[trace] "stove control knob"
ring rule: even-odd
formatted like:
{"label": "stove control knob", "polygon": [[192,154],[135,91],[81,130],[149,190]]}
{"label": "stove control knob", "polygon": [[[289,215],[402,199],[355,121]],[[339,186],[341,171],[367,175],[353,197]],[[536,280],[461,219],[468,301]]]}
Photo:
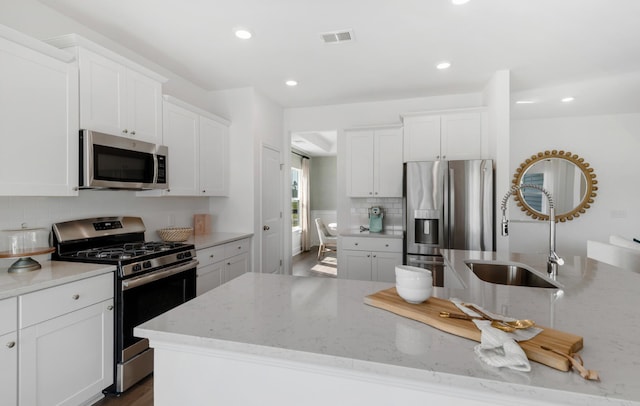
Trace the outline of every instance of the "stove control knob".
{"label": "stove control knob", "polygon": [[145,268],[146,269],[151,267],[152,265],[150,261],[147,261],[143,262],[143,268]]}
{"label": "stove control knob", "polygon": [[183,253],[178,253],[177,255],[177,259],[179,260],[184,258],[185,256],[185,254]]}
{"label": "stove control knob", "polygon": [[135,272],[141,271],[142,268],[140,264],[135,264],[134,266],[133,264],[132,270]]}
{"label": "stove control knob", "polygon": [[192,252],[185,252],[184,255],[185,258],[190,258],[192,254],[190,253]]}

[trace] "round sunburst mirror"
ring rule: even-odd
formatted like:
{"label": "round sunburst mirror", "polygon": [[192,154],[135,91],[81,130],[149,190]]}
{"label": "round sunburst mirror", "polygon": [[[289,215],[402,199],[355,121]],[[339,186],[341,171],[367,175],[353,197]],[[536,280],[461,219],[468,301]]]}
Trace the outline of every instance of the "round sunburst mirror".
{"label": "round sunburst mirror", "polygon": [[[578,217],[588,209],[593,202],[596,195],[597,185],[596,175],[590,165],[577,155],[570,152],[552,150],[541,152],[525,160],[516,171],[512,183],[516,185],[527,184],[536,184],[551,192],[554,202],[556,221],[564,222]],[[535,189],[524,189],[517,192],[515,196],[518,205],[526,214],[534,219],[548,220],[548,202],[541,192]]]}

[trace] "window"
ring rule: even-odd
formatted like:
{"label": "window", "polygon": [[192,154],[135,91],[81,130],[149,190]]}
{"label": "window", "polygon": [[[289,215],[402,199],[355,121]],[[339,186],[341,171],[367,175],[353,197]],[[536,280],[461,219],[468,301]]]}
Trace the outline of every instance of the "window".
{"label": "window", "polygon": [[292,229],[299,229],[301,225],[300,224],[300,217],[299,208],[300,202],[299,189],[300,179],[302,175],[301,169],[295,168],[291,168],[291,197],[292,195],[291,203]]}

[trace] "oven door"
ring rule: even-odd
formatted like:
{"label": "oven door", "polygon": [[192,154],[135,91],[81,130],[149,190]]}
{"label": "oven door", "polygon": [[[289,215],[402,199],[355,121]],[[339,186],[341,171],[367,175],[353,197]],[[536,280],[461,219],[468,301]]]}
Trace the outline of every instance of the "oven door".
{"label": "oven door", "polygon": [[118,311],[116,345],[116,388],[117,392],[122,392],[139,380],[153,371],[153,357],[148,345],[148,340],[135,337],[132,332],[136,326],[188,301],[196,296],[196,268],[198,264],[197,259],[191,261],[132,278],[121,280],[118,295]]}

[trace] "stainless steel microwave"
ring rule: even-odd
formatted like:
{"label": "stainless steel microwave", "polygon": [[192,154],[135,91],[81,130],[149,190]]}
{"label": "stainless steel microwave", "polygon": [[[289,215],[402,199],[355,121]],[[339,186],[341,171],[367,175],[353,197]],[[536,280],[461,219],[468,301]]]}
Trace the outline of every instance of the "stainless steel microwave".
{"label": "stainless steel microwave", "polygon": [[89,130],[80,130],[80,154],[79,185],[80,189],[129,189],[134,190],[157,189],[168,189],[168,150],[166,146],[98,132]]}

